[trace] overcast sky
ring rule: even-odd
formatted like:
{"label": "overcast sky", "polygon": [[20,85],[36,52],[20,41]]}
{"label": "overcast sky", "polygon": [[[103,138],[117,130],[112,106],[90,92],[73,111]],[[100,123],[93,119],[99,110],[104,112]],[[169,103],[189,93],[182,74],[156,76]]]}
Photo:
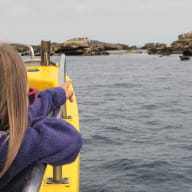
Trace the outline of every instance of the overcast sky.
{"label": "overcast sky", "polygon": [[142,45],[148,42],[160,42],[169,44],[173,41],[177,39],[178,34],[192,31],[192,0],[0,0],[0,39],[11,42],[16,42],[32,44],[39,44],[41,40],[50,40],[56,42],[62,42],[75,37],[87,37],[93,40],[97,40],[114,43],[123,43],[131,45]]}

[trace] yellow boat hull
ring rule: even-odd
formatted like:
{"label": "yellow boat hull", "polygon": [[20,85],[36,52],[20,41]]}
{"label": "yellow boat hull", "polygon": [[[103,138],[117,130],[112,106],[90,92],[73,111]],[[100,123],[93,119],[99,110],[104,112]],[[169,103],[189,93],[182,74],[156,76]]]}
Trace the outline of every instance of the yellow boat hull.
{"label": "yellow boat hull", "polygon": [[[54,177],[53,176],[53,167],[50,165],[47,166],[46,169],[41,185],[39,192],[79,192],[80,169],[80,155],[78,155],[77,159],[72,163],[71,164],[63,165],[62,168],[62,177],[68,178],[68,183],[66,184],[48,184],[46,179]],[[32,72],[28,72],[29,84],[30,87],[34,87],[40,91],[50,88],[59,86],[58,79],[58,74],[59,70],[58,66],[30,66],[26,68],[29,69],[37,69]],[[78,131],[80,131],[79,122],[79,116],[78,112],[77,101],[74,93],[74,102],[72,103],[71,104],[68,100],[66,103],[67,112],[67,116],[71,116],[73,118],[69,119],[64,119],[73,125]],[[72,84],[70,88],[74,91],[72,86]],[[67,80],[69,80],[69,78],[67,75]]]}

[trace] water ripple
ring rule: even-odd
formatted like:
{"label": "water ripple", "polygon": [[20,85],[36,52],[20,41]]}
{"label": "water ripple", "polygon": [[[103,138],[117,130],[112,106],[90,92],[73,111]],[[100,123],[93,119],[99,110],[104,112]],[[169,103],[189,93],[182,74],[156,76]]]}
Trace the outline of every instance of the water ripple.
{"label": "water ripple", "polygon": [[152,55],[142,54],[138,55],[131,55],[91,57],[68,57],[68,72],[73,81],[79,103],[81,130],[84,140],[81,157],[81,192],[192,192],[192,164],[191,151],[192,131],[191,127],[192,123],[192,95],[192,68],[191,61],[186,61],[184,66],[179,60],[177,55],[161,57]]}

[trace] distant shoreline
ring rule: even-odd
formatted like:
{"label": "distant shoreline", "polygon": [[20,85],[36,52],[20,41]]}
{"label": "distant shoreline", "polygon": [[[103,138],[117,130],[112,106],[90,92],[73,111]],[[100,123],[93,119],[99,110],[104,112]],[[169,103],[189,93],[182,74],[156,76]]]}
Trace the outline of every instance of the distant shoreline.
{"label": "distant shoreline", "polygon": [[[162,43],[147,43],[142,47],[141,48],[134,45],[133,46],[129,46],[126,44],[118,44],[101,42],[96,40],[90,40],[87,38],[74,38],[66,41],[62,43],[56,43],[52,42],[51,45],[50,55],[60,55],[62,54],[74,56],[91,56],[98,55],[121,54],[141,54],[143,51],[140,50],[147,50],[147,53],[153,55],[160,55],[183,54],[187,53],[187,56],[192,56],[192,33],[186,33],[178,36],[178,40],[174,41],[169,45]],[[12,45],[22,54],[20,55],[24,56],[29,55],[29,50],[25,47],[20,47],[15,44]],[[33,45],[35,55],[40,57],[41,53],[41,50],[40,45]]]}

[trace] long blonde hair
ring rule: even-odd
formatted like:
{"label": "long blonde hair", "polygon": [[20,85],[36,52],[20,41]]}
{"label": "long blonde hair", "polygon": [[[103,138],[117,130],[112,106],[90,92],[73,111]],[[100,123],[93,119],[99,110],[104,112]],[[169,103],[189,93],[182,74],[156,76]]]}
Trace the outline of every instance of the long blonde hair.
{"label": "long blonde hair", "polygon": [[27,102],[27,98],[26,94],[27,90],[27,74],[26,69],[24,63],[22,59],[19,55],[13,48],[8,45],[3,43],[4,44],[0,44],[0,131],[8,131],[8,135],[7,140],[8,144],[8,148],[6,160],[4,166],[0,172],[0,177],[4,175],[11,165],[15,158],[20,148],[25,132],[27,125],[27,109],[28,111]]}

